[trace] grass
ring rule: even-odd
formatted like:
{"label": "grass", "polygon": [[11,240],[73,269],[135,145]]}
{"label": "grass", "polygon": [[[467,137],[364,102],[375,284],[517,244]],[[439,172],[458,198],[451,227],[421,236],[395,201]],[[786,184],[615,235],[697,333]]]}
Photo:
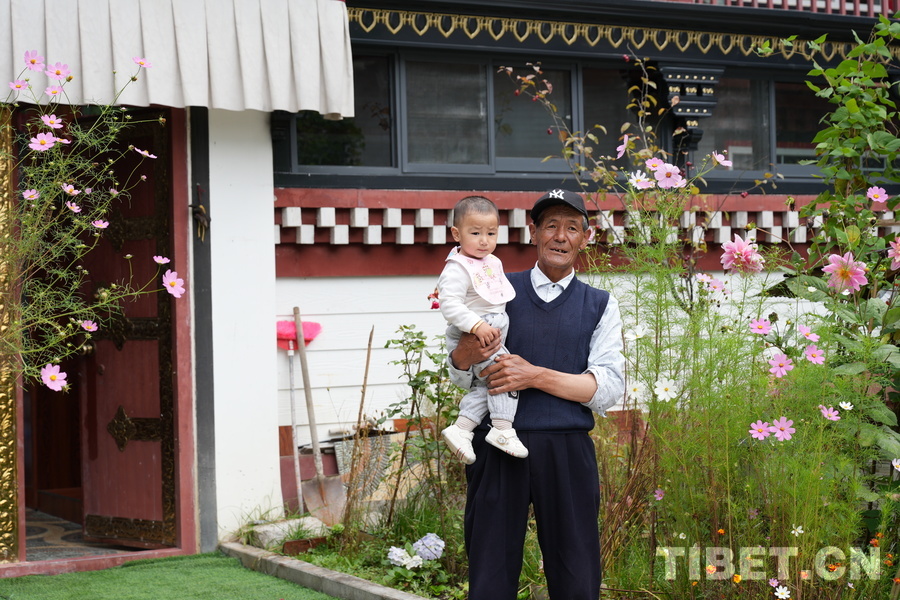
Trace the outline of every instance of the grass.
{"label": "grass", "polygon": [[133,561],[105,570],[54,575],[36,575],[0,580],[0,600],[156,600],[163,598],[186,600],[332,600],[332,597],[277,578],[244,568],[237,559],[218,553]]}

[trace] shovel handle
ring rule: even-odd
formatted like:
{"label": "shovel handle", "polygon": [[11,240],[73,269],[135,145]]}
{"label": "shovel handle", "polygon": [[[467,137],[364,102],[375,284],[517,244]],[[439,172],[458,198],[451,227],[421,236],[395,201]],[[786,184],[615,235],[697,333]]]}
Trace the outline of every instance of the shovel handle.
{"label": "shovel handle", "polygon": [[321,481],[324,476],[324,472],[318,439],[316,422],[308,369],[305,341],[300,313],[298,307],[294,307],[293,310],[298,346],[298,354],[301,366],[301,373],[307,409],[307,413],[317,478]]}

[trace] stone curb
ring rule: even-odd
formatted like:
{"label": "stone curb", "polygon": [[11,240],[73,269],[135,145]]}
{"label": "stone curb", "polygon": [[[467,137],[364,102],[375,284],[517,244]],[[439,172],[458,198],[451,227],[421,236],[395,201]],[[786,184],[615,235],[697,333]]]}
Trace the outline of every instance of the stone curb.
{"label": "stone curb", "polygon": [[244,567],[269,575],[274,576],[343,600],[426,600],[420,596],[379,585],[357,577],[334,571],[293,558],[277,554],[254,547],[232,542],[224,542],[219,545],[220,551],[229,556],[238,558]]}

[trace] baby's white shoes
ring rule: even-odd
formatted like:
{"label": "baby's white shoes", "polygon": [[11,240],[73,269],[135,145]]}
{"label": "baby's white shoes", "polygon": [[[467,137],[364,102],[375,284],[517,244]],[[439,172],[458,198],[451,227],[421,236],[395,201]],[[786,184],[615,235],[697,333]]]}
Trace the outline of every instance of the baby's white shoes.
{"label": "baby's white shoes", "polygon": [[501,430],[491,427],[485,439],[488,443],[505,452],[517,458],[526,458],[529,453],[527,448],[523,445],[514,429]]}

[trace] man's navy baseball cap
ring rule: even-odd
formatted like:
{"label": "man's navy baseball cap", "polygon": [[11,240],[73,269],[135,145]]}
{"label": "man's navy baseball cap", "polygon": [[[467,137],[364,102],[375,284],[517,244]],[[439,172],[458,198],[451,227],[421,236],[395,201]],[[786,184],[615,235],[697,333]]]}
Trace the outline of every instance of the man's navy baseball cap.
{"label": "man's navy baseball cap", "polygon": [[559,205],[567,205],[573,208],[586,217],[589,216],[585,206],[584,201],[581,195],[571,191],[560,189],[556,189],[547,192],[540,198],[535,203],[530,213],[531,218],[533,222],[537,222],[541,213],[550,206]]}

